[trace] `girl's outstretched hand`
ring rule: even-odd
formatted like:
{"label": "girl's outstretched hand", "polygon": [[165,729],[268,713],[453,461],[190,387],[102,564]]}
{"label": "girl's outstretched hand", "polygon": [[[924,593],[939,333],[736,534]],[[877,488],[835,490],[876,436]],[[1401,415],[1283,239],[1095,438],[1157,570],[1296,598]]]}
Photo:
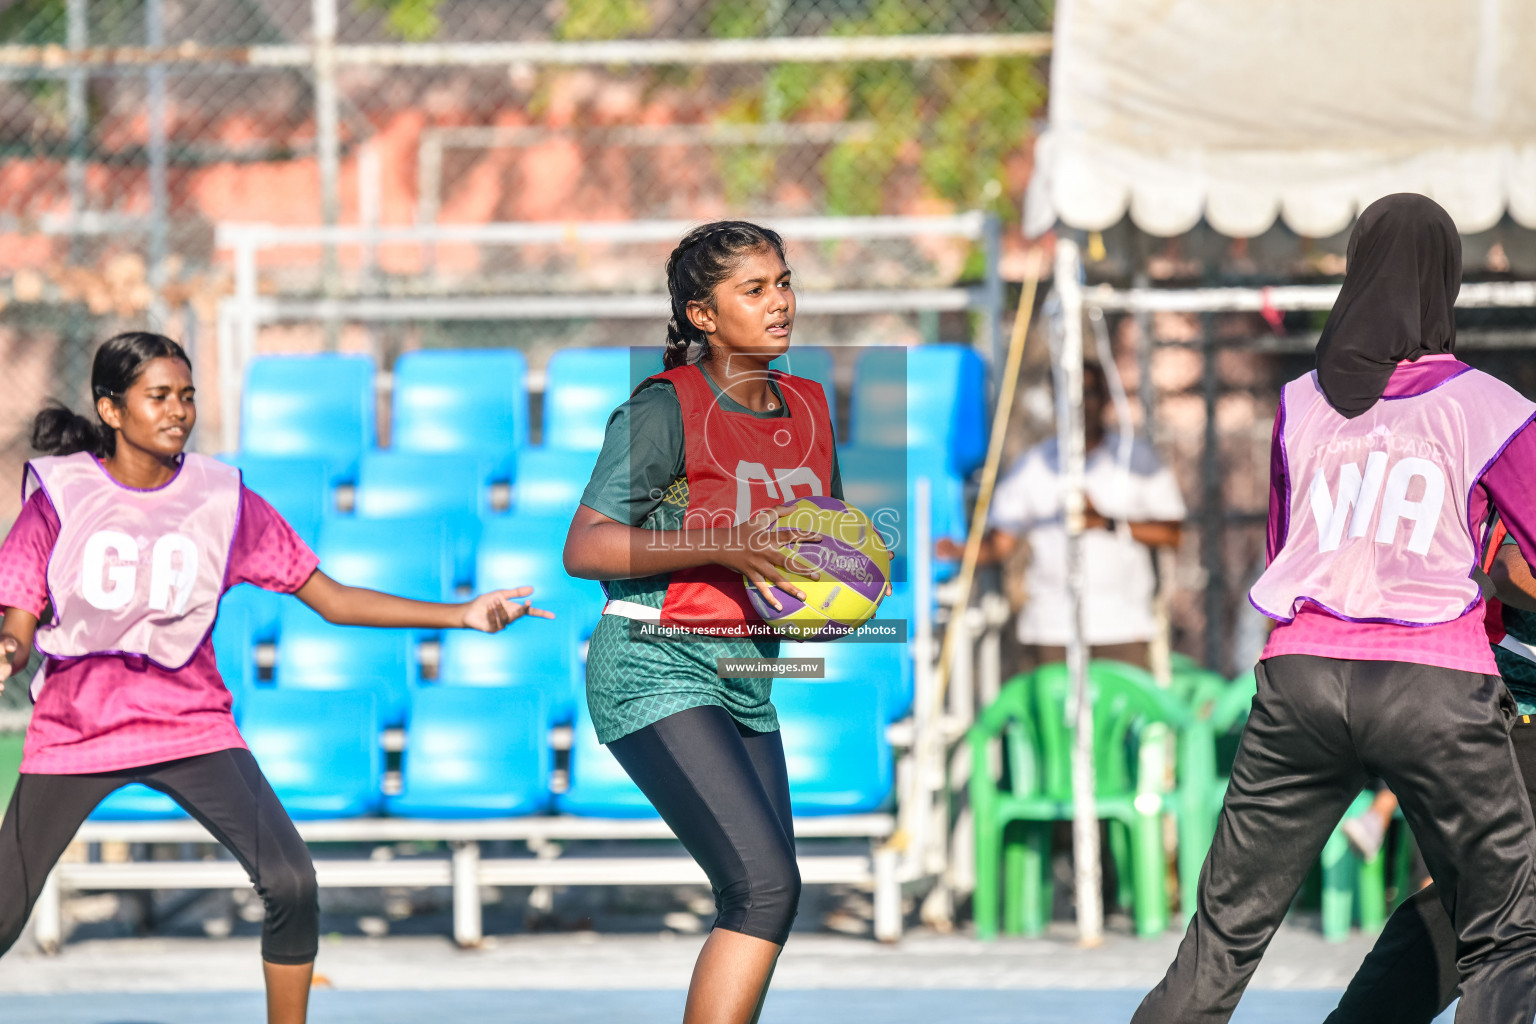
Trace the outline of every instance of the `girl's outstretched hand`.
{"label": "girl's outstretched hand", "polygon": [[534,590],[529,585],[515,589],[493,591],[479,596],[464,606],[463,627],[496,634],[518,618],[529,615],[550,619],[556,617],[553,612],[533,607],[529,601],[517,601],[513,599],[529,596]]}

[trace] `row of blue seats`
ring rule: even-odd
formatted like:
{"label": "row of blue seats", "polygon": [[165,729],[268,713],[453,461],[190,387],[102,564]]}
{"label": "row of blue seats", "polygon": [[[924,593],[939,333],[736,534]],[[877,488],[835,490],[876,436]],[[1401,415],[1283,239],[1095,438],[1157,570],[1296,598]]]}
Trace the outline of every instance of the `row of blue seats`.
{"label": "row of blue seats", "polygon": [[[227,595],[212,638],[222,676],[240,708],[248,695],[271,686],[287,690],[362,690],[374,694],[384,725],[397,726],[407,720],[421,691],[446,687],[529,688],[542,694],[549,724],[571,723],[584,691],[584,641],[601,608],[582,610],[570,603],[539,600],[558,609],[554,620],[527,619],[496,635],[467,630],[429,631],[333,626],[293,597],[272,597],[278,613],[270,625],[257,620],[269,596],[243,585]],[[893,720],[906,714],[912,701],[913,675],[908,641],[910,630],[910,588],[902,585],[881,605],[880,620],[900,624],[892,642],[791,643],[786,649],[788,656],[825,658],[828,680],[874,682],[880,691],[882,706]],[[423,679],[421,647],[428,639],[438,643],[431,679]],[[267,680],[257,652],[262,645],[270,645],[274,656]]]}
{"label": "row of blue seats", "polygon": [[[533,687],[486,688],[431,686],[417,693],[407,727],[399,793],[383,795],[382,723],[375,694],[365,691],[316,692],[266,688],[247,695],[240,714],[241,729],[256,759],[290,815],[296,819],[335,819],[380,813],[415,818],[495,818],[554,812],[592,817],[653,818],[656,812],[602,744],[584,712],[575,722],[567,791],[552,794],[549,778],[553,760],[543,694]],[[794,813],[801,815],[861,813],[889,804],[893,783],[892,754],[884,734],[886,716],[874,683],[789,681],[776,684],[774,698],[781,719]],[[112,794],[92,814],[98,821],[179,817],[183,811],[166,795],[136,783]]]}
{"label": "row of blue seats", "polygon": [[[850,412],[851,442],[871,448],[932,448],[943,452],[950,472],[963,478],[981,464],[986,446],[985,366],[973,350],[962,345],[930,345],[907,348],[872,348],[861,353],[856,362]],[[492,461],[509,460],[529,444],[529,411],[526,360],[516,349],[416,351],[402,355],[394,364],[390,447],[401,452],[472,454]],[[348,480],[361,455],[377,446],[375,365],[369,356],[327,355],[257,357],[247,369],[241,412],[240,449],[250,455],[319,458]],[[542,445],[551,450],[592,452],[600,448],[608,415],[644,376],[661,369],[660,349],[563,349],[548,360],[543,397]],[[821,382],[830,402],[836,402],[831,355],[826,349],[797,346],[773,365]]]}
{"label": "row of blue seats", "polygon": [[[569,521],[580,501],[595,462],[595,454],[536,448],[520,452],[518,477],[506,509],[495,509],[490,501],[496,475],[487,462],[476,455],[459,453],[430,454],[373,449],[360,456],[351,514],[339,516],[329,478],[329,464],[314,458],[257,456],[246,453],[224,457],[241,469],[246,485],[272,503],[306,541],[315,544],[323,524],[331,521],[437,519],[443,523],[454,547],[451,583],[469,587],[474,581],[476,550],[484,534],[516,532],[504,525],[512,515],[519,522]],[[907,554],[917,508],[915,488],[920,477],[928,479],[931,489],[928,505],[933,537],[961,537],[966,531],[963,480],[946,469],[942,452],[932,448],[890,449],[849,445],[837,452],[846,499],[872,516],[894,546],[893,578],[908,578]],[[938,580],[947,578],[955,567],[948,563],[936,566]]]}

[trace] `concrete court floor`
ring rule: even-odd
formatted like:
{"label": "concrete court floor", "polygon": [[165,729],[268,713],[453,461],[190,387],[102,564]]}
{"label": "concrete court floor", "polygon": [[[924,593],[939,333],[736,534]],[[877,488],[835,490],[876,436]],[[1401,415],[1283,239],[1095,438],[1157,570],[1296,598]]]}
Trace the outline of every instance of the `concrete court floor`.
{"label": "concrete court floor", "polygon": [[[1177,945],[1177,934],[1146,941],[1112,934],[1098,951],[1079,950],[1065,933],[1044,939],[989,942],[917,931],[893,947],[827,934],[796,935],[785,951],[763,1019],[764,1024],[930,1024],[950,1021],[1091,1024],[1127,1021],[1144,992],[1160,977]],[[440,937],[328,938],[318,968],[326,981],[316,991],[311,1019],[316,1024],[533,1022],[555,1024],[665,1023],[680,1020],[684,986],[702,936],[574,934],[501,936],[475,951],[460,951]],[[8,1024],[250,1024],[263,1020],[257,942],[252,939],[143,938],[73,942],[56,958],[20,950],[0,961],[0,1020]],[[1234,1020],[1238,1024],[1297,1024],[1322,1021],[1370,944],[1366,937],[1331,945],[1305,926],[1287,925],[1277,938]]]}

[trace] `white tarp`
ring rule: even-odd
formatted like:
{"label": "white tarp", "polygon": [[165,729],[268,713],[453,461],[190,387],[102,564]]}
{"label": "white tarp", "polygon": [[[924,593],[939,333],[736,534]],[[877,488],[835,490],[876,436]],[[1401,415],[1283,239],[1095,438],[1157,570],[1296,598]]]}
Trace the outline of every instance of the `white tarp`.
{"label": "white tarp", "polygon": [[1035,168],[1026,203],[1025,228],[1033,236],[1060,222],[1084,230],[1105,229],[1129,213],[1139,228],[1160,236],[1183,233],[1204,217],[1220,232],[1241,238],[1261,233],[1278,217],[1303,237],[1327,237],[1347,228],[1359,208],[1391,191],[1422,191],[1444,205],[1465,234],[1488,229],[1507,211],[1522,226],[1536,228],[1536,0],[1058,0],[1050,88],[1050,125],[1037,144]]}

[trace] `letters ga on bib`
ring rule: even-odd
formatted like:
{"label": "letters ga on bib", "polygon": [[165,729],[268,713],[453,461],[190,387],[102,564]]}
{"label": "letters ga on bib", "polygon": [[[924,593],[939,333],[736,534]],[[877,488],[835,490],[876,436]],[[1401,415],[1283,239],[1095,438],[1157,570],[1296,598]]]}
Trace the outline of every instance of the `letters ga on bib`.
{"label": "letters ga on bib", "polygon": [[52,617],[36,634],[36,646],[50,657],[66,659],[109,653],[141,656],[170,671],[184,667],[213,628],[239,514],[241,495],[240,471],[203,455],[186,453],[175,477],[162,488],[138,491],[115,482],[91,453],[33,459],[26,465],[24,499],[40,488],[47,494],[61,524],[48,564],[47,581]]}

